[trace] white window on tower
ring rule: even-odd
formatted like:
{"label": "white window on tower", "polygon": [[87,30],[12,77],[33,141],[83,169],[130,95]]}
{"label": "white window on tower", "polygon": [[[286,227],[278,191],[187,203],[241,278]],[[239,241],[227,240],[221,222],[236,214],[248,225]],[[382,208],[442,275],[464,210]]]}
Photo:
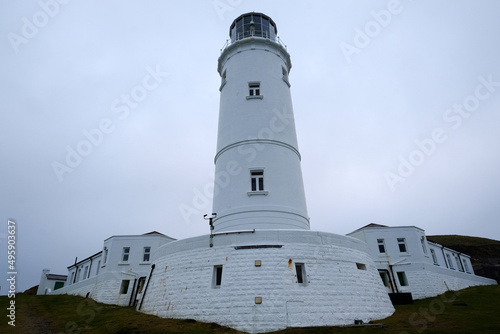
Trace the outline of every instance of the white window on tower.
{"label": "white window on tower", "polygon": [[263,191],[264,189],[264,174],[263,170],[254,170],[256,171],[251,171],[251,191]]}
{"label": "white window on tower", "polygon": [[248,96],[245,98],[250,99],[261,99],[264,97],[261,95],[261,91],[260,82],[251,82],[249,83],[248,84],[249,93]]}

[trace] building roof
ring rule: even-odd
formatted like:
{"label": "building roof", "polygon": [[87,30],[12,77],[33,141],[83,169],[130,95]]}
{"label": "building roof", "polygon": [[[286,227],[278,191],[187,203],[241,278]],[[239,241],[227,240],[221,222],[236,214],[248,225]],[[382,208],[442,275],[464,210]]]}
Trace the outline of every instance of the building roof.
{"label": "building roof", "polygon": [[414,228],[419,230],[424,231],[424,230],[418,227],[414,226],[390,226],[382,225],[374,223],[370,223],[370,224],[364,226],[354,231],[347,234],[348,235],[366,229],[385,228],[393,229],[402,228]]}
{"label": "building roof", "polygon": [[46,277],[49,280],[57,280],[66,281],[67,279],[67,275],[50,274],[47,274]]}
{"label": "building roof", "polygon": [[152,231],[152,232],[142,234],[145,235],[158,235],[167,236],[161,233],[156,231]]}
{"label": "building roof", "polygon": [[93,258],[101,254],[103,252],[101,251],[98,252],[84,259],[77,262],[76,263],[76,259],[75,258],[75,263],[72,265],[67,267],[68,269],[74,266],[76,266]]}

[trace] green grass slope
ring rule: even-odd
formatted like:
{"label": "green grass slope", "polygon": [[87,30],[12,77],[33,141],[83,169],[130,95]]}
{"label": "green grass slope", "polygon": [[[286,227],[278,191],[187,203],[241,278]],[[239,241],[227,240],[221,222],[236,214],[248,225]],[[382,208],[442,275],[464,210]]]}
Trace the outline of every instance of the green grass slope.
{"label": "green grass slope", "polygon": [[[58,296],[37,296],[18,294],[16,298],[16,327],[9,326],[5,315],[0,323],[0,333],[28,333],[32,334],[45,333],[73,333],[107,334],[148,333],[241,333],[234,330],[214,324],[197,322],[193,320],[184,320],[164,319],[136,312],[133,308],[100,304],[85,298],[64,295]],[[414,304],[397,306],[395,314],[387,319],[374,322],[381,327],[372,326],[344,328],[336,327],[295,328],[275,332],[275,334],[374,333],[460,333],[500,333],[500,286],[484,286],[470,288],[455,292],[449,292],[438,297],[415,301]],[[5,313],[10,299],[4,296],[0,298],[0,304]]]}

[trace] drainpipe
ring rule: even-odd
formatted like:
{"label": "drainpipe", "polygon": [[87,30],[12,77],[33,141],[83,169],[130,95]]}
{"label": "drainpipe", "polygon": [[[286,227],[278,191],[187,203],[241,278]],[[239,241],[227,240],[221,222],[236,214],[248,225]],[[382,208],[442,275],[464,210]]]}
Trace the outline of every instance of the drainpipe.
{"label": "drainpipe", "polygon": [[393,265],[389,265],[390,271],[390,272],[392,275],[394,281],[394,285],[396,289],[396,293],[399,293],[399,291],[397,287],[397,282],[396,282],[393,270]]}
{"label": "drainpipe", "polygon": [[90,278],[90,276],[92,265],[93,260],[94,259],[90,258],[90,262],[89,269],[88,273],[87,278]]}
{"label": "drainpipe", "polygon": [[149,285],[150,279],[151,281],[152,274],[155,268],[155,264],[152,264],[151,269],[151,271],[146,285],[142,294],[142,295],[141,301],[138,309],[140,312],[147,290],[147,289]]}
{"label": "drainpipe", "polygon": [[79,258],[75,257],[75,264],[74,262],[75,268],[75,273],[72,284],[74,284],[76,282],[76,278],[78,273],[78,266],[76,266],[77,260]]}
{"label": "drainpipe", "polygon": [[129,302],[129,305],[127,306],[131,306],[132,305],[132,301],[134,297],[134,291],[136,286],[137,280],[137,278],[135,278],[134,281],[133,288],[132,286],[131,294]]}

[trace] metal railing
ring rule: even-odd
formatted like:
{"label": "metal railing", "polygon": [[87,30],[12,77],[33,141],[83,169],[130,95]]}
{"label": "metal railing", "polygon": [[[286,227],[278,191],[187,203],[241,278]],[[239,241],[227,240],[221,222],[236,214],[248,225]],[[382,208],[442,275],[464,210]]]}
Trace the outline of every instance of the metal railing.
{"label": "metal railing", "polygon": [[240,40],[247,38],[264,38],[272,41],[277,43],[286,49],[287,49],[287,47],[278,36],[274,36],[274,38],[271,37],[268,31],[245,31],[247,32],[243,32],[237,33],[235,37],[236,37],[234,41],[230,39],[226,40],[226,41],[222,48],[220,49],[221,53],[228,47],[233,44],[239,41]]}

